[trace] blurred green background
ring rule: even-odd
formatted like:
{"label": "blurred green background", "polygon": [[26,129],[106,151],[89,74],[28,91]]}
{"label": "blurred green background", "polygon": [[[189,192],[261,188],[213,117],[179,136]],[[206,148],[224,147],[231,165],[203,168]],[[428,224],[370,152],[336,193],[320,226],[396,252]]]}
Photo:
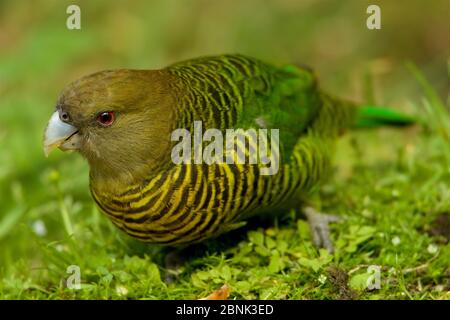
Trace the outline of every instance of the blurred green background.
{"label": "blurred green background", "polygon": [[[66,235],[61,212],[70,212],[76,233],[83,233],[85,224],[77,222],[106,224],[106,219],[91,213],[93,209],[88,190],[88,166],[78,155],[56,152],[48,159],[44,158],[42,147],[43,132],[58,95],[65,85],[83,75],[104,69],[119,68],[159,68],[178,61],[204,55],[227,53],[242,53],[276,63],[291,63],[311,66],[317,72],[323,88],[342,97],[393,106],[408,112],[418,112],[412,105],[421,103],[423,94],[416,79],[405,65],[407,61],[413,62],[424,74],[443,101],[448,101],[450,87],[447,60],[450,55],[450,2],[446,0],[421,1],[334,1],[292,0],[264,1],[255,0],[115,1],[73,1],[57,0],[18,1],[0,0],[0,278],[9,279],[5,287],[20,289],[26,283],[40,283],[45,263],[42,246],[64,239]],[[67,30],[66,25],[66,7],[75,3],[81,7],[81,30]],[[382,30],[366,29],[367,9],[369,4],[381,5]],[[382,134],[375,137],[386,142],[390,136]],[[370,154],[376,154],[379,149],[373,148]],[[407,136],[396,136],[408,140]]]}

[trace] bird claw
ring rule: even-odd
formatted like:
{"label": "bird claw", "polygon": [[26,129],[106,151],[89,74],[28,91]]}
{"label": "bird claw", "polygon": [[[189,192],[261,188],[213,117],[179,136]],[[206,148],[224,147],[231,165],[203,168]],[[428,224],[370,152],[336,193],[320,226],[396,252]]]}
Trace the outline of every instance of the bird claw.
{"label": "bird claw", "polygon": [[307,218],[310,228],[314,245],[318,248],[324,248],[330,253],[334,253],[334,248],[330,236],[329,224],[335,222],[342,220],[340,217],[332,215],[321,213],[310,207],[307,207],[303,210]]}
{"label": "bird claw", "polygon": [[183,266],[185,262],[185,258],[184,257],[179,250],[175,250],[166,254],[164,263],[165,265],[165,273],[164,278],[166,283],[169,284],[174,283],[178,277],[181,272]]}

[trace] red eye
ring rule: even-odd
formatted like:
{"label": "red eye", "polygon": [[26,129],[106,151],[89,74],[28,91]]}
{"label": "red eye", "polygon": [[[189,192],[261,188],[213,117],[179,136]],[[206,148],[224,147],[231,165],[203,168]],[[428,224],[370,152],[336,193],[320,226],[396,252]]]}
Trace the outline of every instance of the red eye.
{"label": "red eye", "polygon": [[97,117],[97,122],[99,123],[103,126],[110,126],[115,120],[115,113],[111,111],[109,112],[104,112],[100,113]]}

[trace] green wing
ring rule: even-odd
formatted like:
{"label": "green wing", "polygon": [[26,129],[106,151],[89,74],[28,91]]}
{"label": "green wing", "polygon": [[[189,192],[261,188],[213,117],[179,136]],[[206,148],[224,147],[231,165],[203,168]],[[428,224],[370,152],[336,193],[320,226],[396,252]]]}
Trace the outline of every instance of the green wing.
{"label": "green wing", "polygon": [[184,126],[189,127],[192,120],[201,120],[205,123],[204,128],[212,127],[224,130],[230,128],[256,128],[279,129],[282,150],[282,154],[289,157],[298,139],[306,130],[319,111],[322,104],[315,77],[309,70],[292,66],[277,67],[258,60],[240,55],[223,55],[221,56],[200,58],[183,62],[170,66],[168,70],[175,74],[182,80],[184,84],[181,94],[181,104],[184,108],[183,113],[187,113],[191,116],[184,116]]}

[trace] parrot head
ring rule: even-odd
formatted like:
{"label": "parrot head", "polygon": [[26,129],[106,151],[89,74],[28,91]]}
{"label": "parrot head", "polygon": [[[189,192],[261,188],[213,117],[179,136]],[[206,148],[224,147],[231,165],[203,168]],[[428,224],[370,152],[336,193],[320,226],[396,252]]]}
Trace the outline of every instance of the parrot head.
{"label": "parrot head", "polygon": [[160,165],[170,153],[170,134],[173,129],[174,119],[173,99],[170,93],[170,77],[162,71],[122,70],[114,70],[96,73],[82,78],[67,86],[63,91],[58,99],[56,109],[50,119],[45,131],[44,142],[44,151],[47,156],[53,149],[72,150],[79,152],[88,160],[92,174],[99,177],[113,178],[123,174],[133,178],[140,174],[145,175]]}

